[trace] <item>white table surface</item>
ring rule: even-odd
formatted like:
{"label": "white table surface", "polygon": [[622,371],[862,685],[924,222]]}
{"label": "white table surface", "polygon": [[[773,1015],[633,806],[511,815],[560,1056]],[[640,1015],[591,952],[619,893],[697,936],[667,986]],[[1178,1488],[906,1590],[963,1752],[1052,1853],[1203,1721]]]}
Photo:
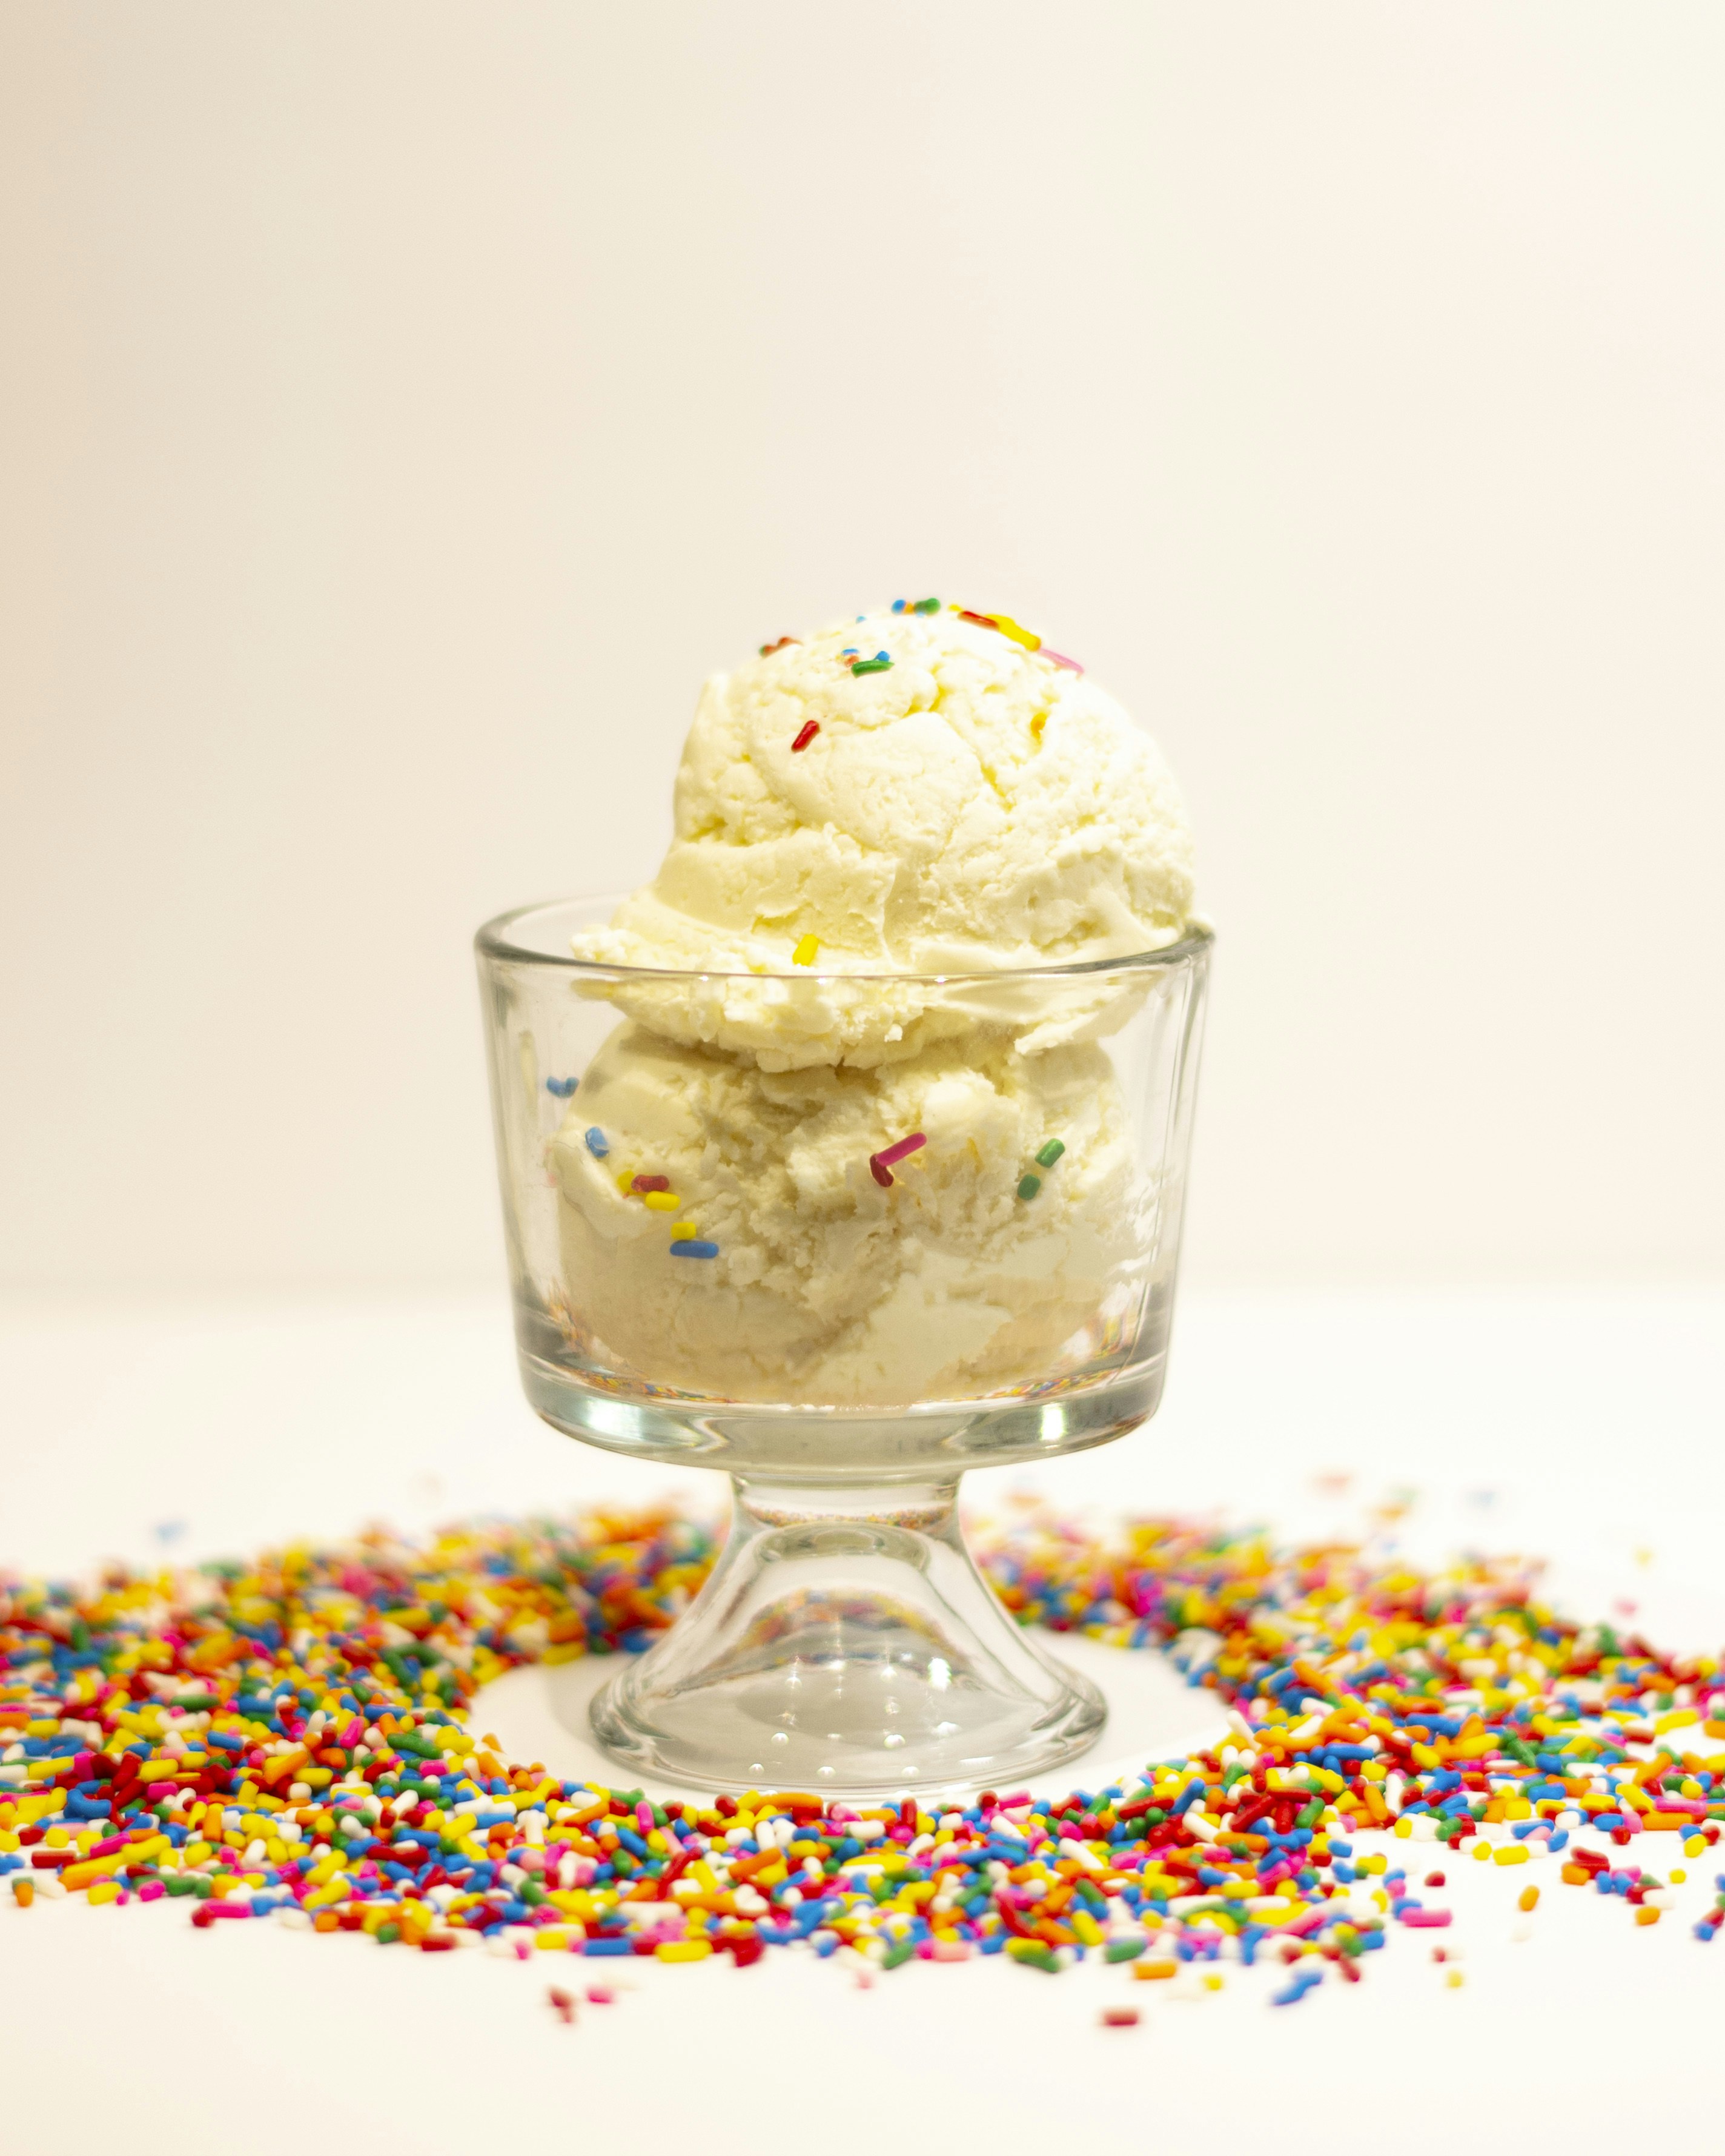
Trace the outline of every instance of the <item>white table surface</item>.
{"label": "white table surface", "polygon": [[[1269,2007],[1270,1982],[1229,1969],[1219,1994],[1136,1983],[1092,1965],[1051,1980],[996,1960],[907,1967],[864,1990],[837,1964],[772,1953],[755,1969],[630,1964],[619,2000],[561,2024],[544,2004],[547,1983],[592,1974],[575,1959],[414,1955],[258,1924],[193,1932],[177,1904],[91,1910],[78,1900],[0,1912],[0,2147],[26,2151],[302,2152],[321,2143],[421,2156],[468,2144],[752,2152],[1077,2148],[1176,2156],[1260,2138],[1281,2152],[1606,2149],[1675,2132],[1704,2147],[1721,2128],[1713,2044],[1725,1996],[1725,1946],[1698,1946],[1688,1922],[1710,1900],[1719,1857],[1692,1862],[1681,1909],[1649,1930],[1540,1867],[1541,1908],[1524,1921],[1513,1905],[1527,1873],[1447,1862],[1464,1985],[1450,1989],[1424,1939],[1398,1932],[1354,1988],[1327,1984],[1292,2010]],[[1711,1650],[1725,1640],[1725,1288],[1619,1294],[1236,1298],[1190,1301],[1178,1326],[1168,1401],[1154,1424],[1099,1454],[971,1479],[971,1507],[985,1511],[1010,1486],[1040,1491],[1063,1509],[1201,1510],[1264,1520],[1289,1535],[1335,1531],[1392,1490],[1410,1496],[1404,1538],[1416,1556],[1462,1545],[1547,1553],[1558,1599],[1584,1614],[1624,1614],[1666,1643]],[[229,1553],[291,1535],[338,1536],[374,1517],[414,1528],[469,1511],[511,1512],[676,1491],[711,1503],[711,1478],[664,1473],[572,1445],[538,1425],[518,1399],[501,1302],[485,1300],[105,1312],[16,1303],[0,1309],[0,1561],[47,1571],[121,1557]],[[1153,1661],[1090,1651],[1116,1706],[1105,1753],[1176,1727],[1189,1703]],[[539,1672],[518,1673],[483,1698],[475,1719],[569,1773],[593,1769],[553,1723]],[[1139,2006],[1137,2029],[1102,2029],[1104,2002]]]}

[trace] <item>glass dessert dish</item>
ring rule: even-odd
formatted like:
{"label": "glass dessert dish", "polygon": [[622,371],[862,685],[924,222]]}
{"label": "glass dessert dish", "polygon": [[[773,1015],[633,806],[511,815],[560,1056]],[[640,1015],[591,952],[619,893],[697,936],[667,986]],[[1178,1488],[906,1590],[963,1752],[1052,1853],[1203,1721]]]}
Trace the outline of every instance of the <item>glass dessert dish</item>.
{"label": "glass dessert dish", "polygon": [[610,918],[614,897],[529,906],[487,923],[476,937],[520,1367],[530,1404],[556,1429],[616,1453],[729,1472],[735,1486],[729,1540],[706,1584],[661,1641],[624,1666],[593,1703],[593,1733],[628,1768],[701,1789],[794,1788],[853,1797],[1007,1785],[1088,1748],[1105,1720],[1101,1696],[1019,1629],[973,1567],[957,1525],[957,1486],[966,1468],[1046,1459],[1118,1438],[1158,1404],[1170,1327],[1208,961],[1208,930],[1137,957],[993,973],[716,973],[603,965],[571,957],[571,937]]}

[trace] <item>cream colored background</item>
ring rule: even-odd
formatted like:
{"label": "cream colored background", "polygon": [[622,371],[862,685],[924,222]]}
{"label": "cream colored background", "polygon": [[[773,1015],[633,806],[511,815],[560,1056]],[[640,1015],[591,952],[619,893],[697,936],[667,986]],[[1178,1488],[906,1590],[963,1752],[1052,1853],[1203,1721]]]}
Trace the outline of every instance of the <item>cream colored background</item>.
{"label": "cream colored background", "polygon": [[1193,799],[1222,948],[1199,1141],[1191,1265],[1204,1283],[1646,1278],[1717,1272],[1722,1255],[1725,473],[1725,19],[1716,7],[971,4],[489,4],[7,3],[0,7],[0,1281],[74,1292],[491,1285],[500,1269],[468,935],[510,901],[639,876],[664,840],[673,758],[701,675],[783,630],[892,595],[932,591],[1014,611],[1085,659],[1158,733]]}

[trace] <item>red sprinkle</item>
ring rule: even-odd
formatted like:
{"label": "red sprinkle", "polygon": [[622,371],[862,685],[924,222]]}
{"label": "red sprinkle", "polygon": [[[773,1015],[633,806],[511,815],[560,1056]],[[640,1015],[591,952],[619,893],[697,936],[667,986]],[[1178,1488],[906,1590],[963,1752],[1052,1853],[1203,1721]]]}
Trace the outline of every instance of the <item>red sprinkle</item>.
{"label": "red sprinkle", "polygon": [[637,1173],[632,1178],[632,1188],[636,1192],[643,1194],[665,1192],[670,1189],[669,1178],[662,1175],[644,1175]]}
{"label": "red sprinkle", "polygon": [[895,1180],[889,1169],[883,1164],[880,1156],[876,1154],[870,1157],[869,1164],[872,1176],[880,1186],[889,1188],[892,1187]]}
{"label": "red sprinkle", "polygon": [[1140,2019],[1138,2010],[1128,2006],[1104,2009],[1101,2017],[1102,2025],[1108,2027],[1128,2027],[1138,2025]]}
{"label": "red sprinkle", "polygon": [[799,752],[806,748],[820,731],[819,722],[810,719],[803,724],[792,744],[792,752]]}
{"label": "red sprinkle", "polygon": [[873,1157],[889,1168],[927,1144],[926,1136],[919,1131],[901,1139]]}

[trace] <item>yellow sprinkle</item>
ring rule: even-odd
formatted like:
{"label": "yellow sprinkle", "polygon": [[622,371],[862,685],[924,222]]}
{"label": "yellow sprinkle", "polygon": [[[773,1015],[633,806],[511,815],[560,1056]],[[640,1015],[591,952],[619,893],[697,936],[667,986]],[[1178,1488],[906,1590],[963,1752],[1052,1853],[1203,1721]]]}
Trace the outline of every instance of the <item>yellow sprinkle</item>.
{"label": "yellow sprinkle", "polygon": [[802,937],[794,947],[792,955],[792,963],[800,967],[813,966],[819,948],[819,939],[811,933]]}
{"label": "yellow sprinkle", "polygon": [[700,1234],[698,1224],[692,1219],[685,1219],[674,1224],[671,1231],[674,1240],[698,1240]]}
{"label": "yellow sprinkle", "polygon": [[1463,1971],[1452,1968],[1447,1973],[1445,1980],[1448,1986],[1451,1988],[1460,1988],[1465,1981]]}
{"label": "yellow sprinkle", "polygon": [[1033,651],[1040,649],[1041,641],[1040,637],[1024,629],[1009,617],[997,613],[990,617],[999,631],[1024,648]]}
{"label": "yellow sprinkle", "polygon": [[1512,1843],[1497,1847],[1493,1852],[1493,1861],[1499,1866],[1507,1866],[1525,1863],[1529,1861],[1528,1851],[1525,1843]]}
{"label": "yellow sprinkle", "polygon": [[655,1958],[666,1962],[691,1962],[709,1958],[713,1951],[710,1942],[704,1938],[686,1938],[681,1941],[660,1941],[655,1948]]}
{"label": "yellow sprinkle", "polygon": [[[121,1892],[120,1884],[110,1876],[98,1881],[90,1886],[86,1897],[88,1902],[93,1905],[100,1904],[116,1900]],[[1656,1916],[1657,1912],[1649,1912],[1651,1915]]]}
{"label": "yellow sprinkle", "polygon": [[616,1177],[617,1187],[625,1197],[633,1194],[634,1171],[624,1170]]}
{"label": "yellow sprinkle", "polygon": [[1486,1861],[1491,1860],[1492,1854],[1492,1849],[1490,1844],[1482,1840],[1476,1840],[1473,1848],[1473,1856],[1476,1861]]}
{"label": "yellow sprinkle", "polygon": [[1523,1912],[1532,1912],[1538,1905],[1540,1897],[1538,1887],[1531,1885],[1522,1891],[1517,1904]]}
{"label": "yellow sprinkle", "polygon": [[1672,1871],[1671,1878],[1673,1884],[1681,1884],[1686,1881],[1687,1874],[1685,1870],[1679,1868]]}
{"label": "yellow sprinkle", "polygon": [[660,1212],[675,1212],[680,1205],[681,1199],[674,1193],[653,1191],[644,1194],[644,1203],[650,1209]]}

